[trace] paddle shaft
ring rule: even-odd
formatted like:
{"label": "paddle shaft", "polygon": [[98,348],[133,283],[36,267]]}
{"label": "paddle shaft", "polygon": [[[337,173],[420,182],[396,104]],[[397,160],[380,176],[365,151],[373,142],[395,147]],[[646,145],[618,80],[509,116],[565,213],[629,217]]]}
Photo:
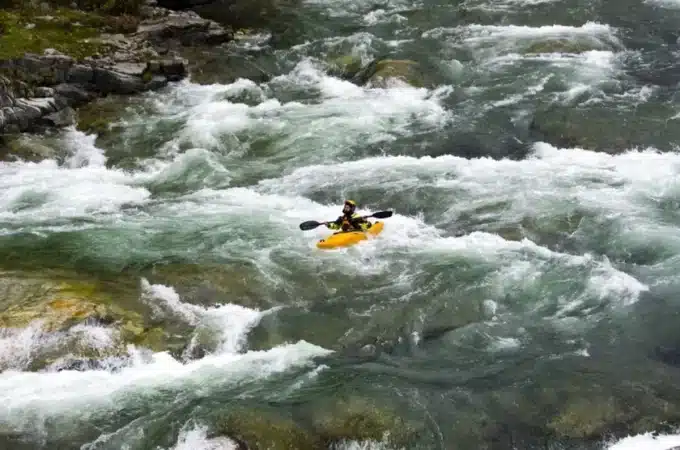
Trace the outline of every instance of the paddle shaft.
{"label": "paddle shaft", "polygon": [[[330,222],[307,221],[300,224],[300,229],[305,230],[310,230],[315,228],[321,225],[325,225]],[[381,211],[362,217],[365,219],[373,217],[376,218],[388,218],[393,215],[393,211]]]}

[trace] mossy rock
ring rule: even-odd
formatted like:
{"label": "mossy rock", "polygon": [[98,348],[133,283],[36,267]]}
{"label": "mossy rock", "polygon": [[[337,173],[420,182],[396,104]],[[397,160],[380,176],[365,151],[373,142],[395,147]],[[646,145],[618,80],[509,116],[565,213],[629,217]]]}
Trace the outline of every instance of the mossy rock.
{"label": "mossy rock", "polygon": [[613,398],[601,398],[596,396],[591,398],[578,398],[568,402],[562,413],[552,419],[548,424],[548,428],[554,431],[559,437],[582,438],[590,438],[597,437],[609,425],[624,422],[632,418],[629,412]]}
{"label": "mossy rock", "polygon": [[38,142],[23,135],[16,136],[6,136],[0,144],[0,160],[4,161],[21,160],[33,162],[38,162],[42,160],[55,157],[56,153],[54,149]]}
{"label": "mossy rock", "polygon": [[350,79],[356,75],[362,68],[362,61],[360,57],[355,55],[344,55],[331,60],[329,63],[329,73],[330,75],[345,79]]}
{"label": "mossy rock", "polygon": [[0,276],[0,295],[4,300],[0,314],[0,326],[11,328],[21,328],[25,327],[34,320],[40,320],[44,322],[43,328],[47,331],[54,331],[62,329],[74,321],[79,322],[90,317],[97,317],[101,310],[96,308],[103,299],[97,297],[103,294],[96,294],[94,286],[90,283],[77,281],[63,282],[36,277],[17,276],[3,272]]}
{"label": "mossy rock", "polygon": [[576,42],[568,40],[550,40],[533,43],[524,52],[530,54],[553,53],[567,53],[578,54],[593,50],[597,50],[598,48],[583,42]]}
{"label": "mossy rock", "polygon": [[320,450],[324,448],[320,441],[289,418],[282,417],[271,412],[254,409],[236,408],[218,419],[216,425],[217,433],[235,440],[249,450]]}
{"label": "mossy rock", "polygon": [[419,64],[410,60],[376,59],[361,70],[353,77],[353,81],[360,85],[365,85],[371,87],[389,87],[390,81],[396,79],[415,87],[422,87],[424,84],[423,79],[423,75],[420,70]]}
{"label": "mossy rock", "polygon": [[[97,39],[102,32],[121,33],[130,33],[136,31],[140,19],[130,15],[115,16],[109,13],[120,11],[117,7],[99,9],[89,12],[67,8],[57,8],[46,14],[23,5],[18,8],[10,10],[0,10],[0,59],[12,59],[22,57],[27,53],[42,54],[45,49],[52,48],[79,60],[89,56],[106,54],[114,50],[113,46],[102,42]],[[120,3],[114,0],[106,3],[115,4]]]}
{"label": "mossy rock", "polygon": [[77,113],[78,117],[76,127],[78,130],[88,134],[97,134],[100,138],[123,127],[118,123],[127,111],[126,109],[132,100],[127,96],[121,96],[111,95],[85,104],[77,109]]}
{"label": "mossy rock", "polygon": [[387,441],[390,445],[398,447],[406,446],[418,434],[418,430],[404,419],[388,409],[376,406],[366,399],[355,397],[352,397],[338,401],[329,408],[321,408],[313,417],[313,428],[315,432],[322,440],[327,447],[347,440],[364,441]]}
{"label": "mossy rock", "polygon": [[10,59],[22,57],[27,53],[42,54],[45,49],[52,48],[77,59],[100,53],[106,50],[101,44],[90,40],[99,35],[100,30],[96,26],[82,24],[81,20],[75,20],[68,16],[57,15],[55,19],[46,20],[29,10],[0,10],[0,25],[4,31],[0,39],[0,59]]}
{"label": "mossy rock", "polygon": [[273,306],[267,299],[266,285],[258,268],[253,265],[244,263],[206,264],[170,264],[156,265],[151,272],[142,274],[153,284],[161,284],[173,286],[182,297],[186,297],[193,303],[212,305],[216,303],[234,303],[251,308],[266,309]]}
{"label": "mossy rock", "polygon": [[139,312],[127,310],[113,303],[115,296],[95,280],[91,280],[28,273],[24,272],[0,272],[0,328],[24,328],[36,321],[41,321],[43,332],[65,331],[80,323],[89,322],[111,327],[119,331],[121,340],[120,344],[131,343],[149,348],[155,351],[165,350],[169,339],[163,329],[146,327],[144,318]]}

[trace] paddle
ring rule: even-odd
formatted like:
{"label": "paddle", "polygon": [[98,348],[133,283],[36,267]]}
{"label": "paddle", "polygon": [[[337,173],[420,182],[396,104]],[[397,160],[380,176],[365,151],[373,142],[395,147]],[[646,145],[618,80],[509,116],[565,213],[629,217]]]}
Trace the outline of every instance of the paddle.
{"label": "paddle", "polygon": [[[311,230],[321,225],[324,225],[328,222],[319,222],[311,220],[312,221],[307,221],[300,224],[299,226],[301,230]],[[393,215],[393,211],[380,211],[367,216],[363,216],[365,219],[373,217],[374,218],[388,218]]]}

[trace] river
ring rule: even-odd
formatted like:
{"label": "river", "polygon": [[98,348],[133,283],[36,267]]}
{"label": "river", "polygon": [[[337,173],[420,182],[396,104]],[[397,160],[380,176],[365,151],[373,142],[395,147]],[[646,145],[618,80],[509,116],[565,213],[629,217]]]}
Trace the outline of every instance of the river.
{"label": "river", "polygon": [[[677,151],[680,1],[470,0],[458,3],[439,0],[308,0],[291,16],[283,33],[253,35],[216,54],[227,81],[203,85],[187,80],[131,100],[117,127],[101,139],[70,129],[49,137],[29,137],[32,144],[50,148],[54,158],[0,163],[0,256],[3,273],[80,273],[107,282],[115,302],[148,315],[148,320],[190,343],[168,352],[133,345],[92,365],[75,368],[52,363],[35,368],[37,357],[76,335],[94,348],[109,348],[116,331],[104,323],[87,323],[52,333],[37,324],[1,330],[0,343],[0,444],[13,449],[230,449],[237,444],[212,432],[214,414],[255,409],[308,424],[342,402],[385,408],[418,429],[404,444],[408,449],[667,449],[680,443],[673,426],[679,422],[680,308],[680,155]],[[392,210],[381,235],[350,248],[326,251],[314,247],[329,229],[299,230],[301,221],[335,219],[347,198],[357,201],[361,213]],[[328,62],[349,56],[368,64],[374,57],[414,61],[421,70],[422,88],[398,82],[376,87],[358,85],[329,73]],[[272,76],[266,80],[228,79],[229,55],[241,55]],[[340,448],[392,448],[384,442],[348,440]]]}

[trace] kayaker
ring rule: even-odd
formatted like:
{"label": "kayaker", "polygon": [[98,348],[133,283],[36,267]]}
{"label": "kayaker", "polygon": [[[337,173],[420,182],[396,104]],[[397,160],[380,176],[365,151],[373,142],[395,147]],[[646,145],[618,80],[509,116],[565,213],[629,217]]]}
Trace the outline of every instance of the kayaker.
{"label": "kayaker", "polygon": [[328,228],[334,230],[341,230],[345,232],[350,231],[364,231],[369,229],[373,224],[361,216],[355,213],[357,203],[352,200],[345,200],[343,208],[343,215],[339,216],[335,221],[325,223]]}

